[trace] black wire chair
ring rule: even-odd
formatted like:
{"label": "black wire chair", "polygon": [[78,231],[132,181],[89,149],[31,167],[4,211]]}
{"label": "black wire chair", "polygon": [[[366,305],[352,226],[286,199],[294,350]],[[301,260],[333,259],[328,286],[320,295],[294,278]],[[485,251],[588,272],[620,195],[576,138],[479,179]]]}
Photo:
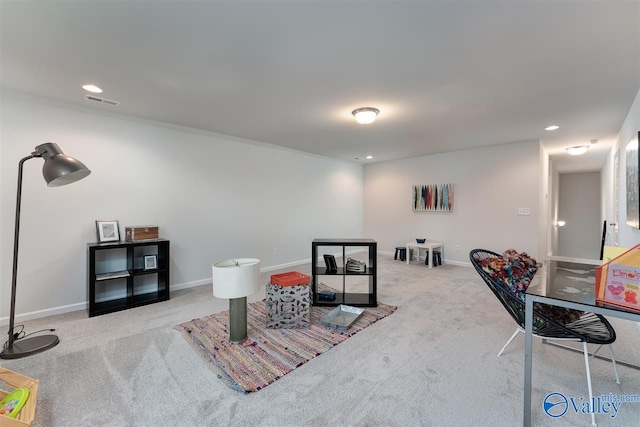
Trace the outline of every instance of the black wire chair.
{"label": "black wire chair", "polygon": [[[616,340],[616,334],[610,323],[601,315],[588,312],[575,312],[579,317],[568,322],[564,319],[556,318],[548,305],[534,303],[533,324],[533,335],[542,339],[579,341],[583,343],[583,347],[590,400],[593,396],[592,392],[589,361],[600,349],[605,344],[609,346],[617,383],[620,384],[615,358],[611,344]],[[520,332],[524,333],[525,323],[525,303],[520,297],[513,294],[508,287],[497,280],[487,271],[483,267],[495,258],[503,258],[500,254],[485,249],[475,249],[470,252],[470,260],[475,269],[517,324],[517,329],[498,354],[498,358]],[[600,346],[590,355],[586,344],[596,344]],[[595,426],[594,413],[591,420]]]}

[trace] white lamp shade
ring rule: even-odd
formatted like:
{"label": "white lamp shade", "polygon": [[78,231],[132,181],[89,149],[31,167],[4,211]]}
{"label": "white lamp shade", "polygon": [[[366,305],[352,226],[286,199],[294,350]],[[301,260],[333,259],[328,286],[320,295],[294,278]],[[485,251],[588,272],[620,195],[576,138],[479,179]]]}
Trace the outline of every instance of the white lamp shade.
{"label": "white lamp shade", "polygon": [[259,291],[260,281],[260,260],[251,258],[238,258],[214,263],[212,267],[213,285],[213,296],[219,298],[225,298],[230,299],[246,297]]}

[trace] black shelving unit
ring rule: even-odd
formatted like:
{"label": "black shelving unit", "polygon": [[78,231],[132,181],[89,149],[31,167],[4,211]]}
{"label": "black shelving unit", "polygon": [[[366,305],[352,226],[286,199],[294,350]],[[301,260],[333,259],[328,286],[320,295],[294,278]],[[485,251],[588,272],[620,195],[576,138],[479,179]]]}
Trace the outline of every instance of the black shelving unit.
{"label": "black shelving unit", "polygon": [[[313,304],[319,306],[336,306],[342,304],[351,306],[368,307],[377,307],[377,280],[376,276],[377,262],[377,242],[372,239],[314,239],[312,242],[312,276]],[[346,270],[347,249],[356,247],[366,247],[368,252],[368,259],[366,271],[361,273],[357,272],[350,272]],[[317,285],[321,282],[322,276],[341,276],[342,280],[342,289],[337,289],[335,300],[323,300],[319,298]],[[318,262],[319,249],[322,247],[342,247],[342,258],[339,264],[336,272],[328,272],[322,258]],[[348,280],[358,277],[366,276],[368,279],[368,293],[357,293],[347,292],[347,288]]]}
{"label": "black shelving unit", "polygon": [[[125,242],[88,243],[87,250],[88,299],[89,303],[88,311],[89,317],[127,309],[170,299],[170,241],[165,239],[154,239],[145,241]],[[156,268],[144,269],[144,257],[156,255]]]}

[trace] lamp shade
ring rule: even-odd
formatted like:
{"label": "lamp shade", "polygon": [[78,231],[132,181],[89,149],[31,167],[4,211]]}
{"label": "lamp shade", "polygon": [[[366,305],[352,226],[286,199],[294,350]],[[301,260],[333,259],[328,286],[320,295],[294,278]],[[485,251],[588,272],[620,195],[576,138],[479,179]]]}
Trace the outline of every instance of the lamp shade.
{"label": "lamp shade", "polygon": [[213,285],[213,296],[219,298],[226,298],[230,299],[246,297],[258,292],[260,283],[260,260],[252,258],[238,258],[214,263],[212,267]]}
{"label": "lamp shade", "polygon": [[69,184],[88,176],[91,172],[82,162],[72,157],[65,155],[57,144],[49,142],[36,147],[36,153],[40,154],[45,162],[43,166],[43,176],[49,187],[55,187]]}

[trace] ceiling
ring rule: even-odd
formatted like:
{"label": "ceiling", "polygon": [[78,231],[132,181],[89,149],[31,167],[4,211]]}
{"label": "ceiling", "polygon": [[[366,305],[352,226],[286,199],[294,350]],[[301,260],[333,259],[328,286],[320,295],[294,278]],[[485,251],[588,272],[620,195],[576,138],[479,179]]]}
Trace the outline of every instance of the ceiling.
{"label": "ceiling", "polygon": [[[524,141],[541,140],[561,172],[599,170],[640,88],[640,1],[359,1],[290,1],[12,1],[0,0],[0,81],[3,88],[51,98],[94,109],[191,127],[345,160],[374,156],[374,162]],[[85,100],[81,84],[94,83],[105,90],[99,96],[121,103],[116,107]],[[381,109],[376,123],[359,126],[350,111],[366,105]],[[582,144],[598,140],[585,156],[569,157],[563,148]],[[554,123],[561,127],[554,132],[543,130]]]}

